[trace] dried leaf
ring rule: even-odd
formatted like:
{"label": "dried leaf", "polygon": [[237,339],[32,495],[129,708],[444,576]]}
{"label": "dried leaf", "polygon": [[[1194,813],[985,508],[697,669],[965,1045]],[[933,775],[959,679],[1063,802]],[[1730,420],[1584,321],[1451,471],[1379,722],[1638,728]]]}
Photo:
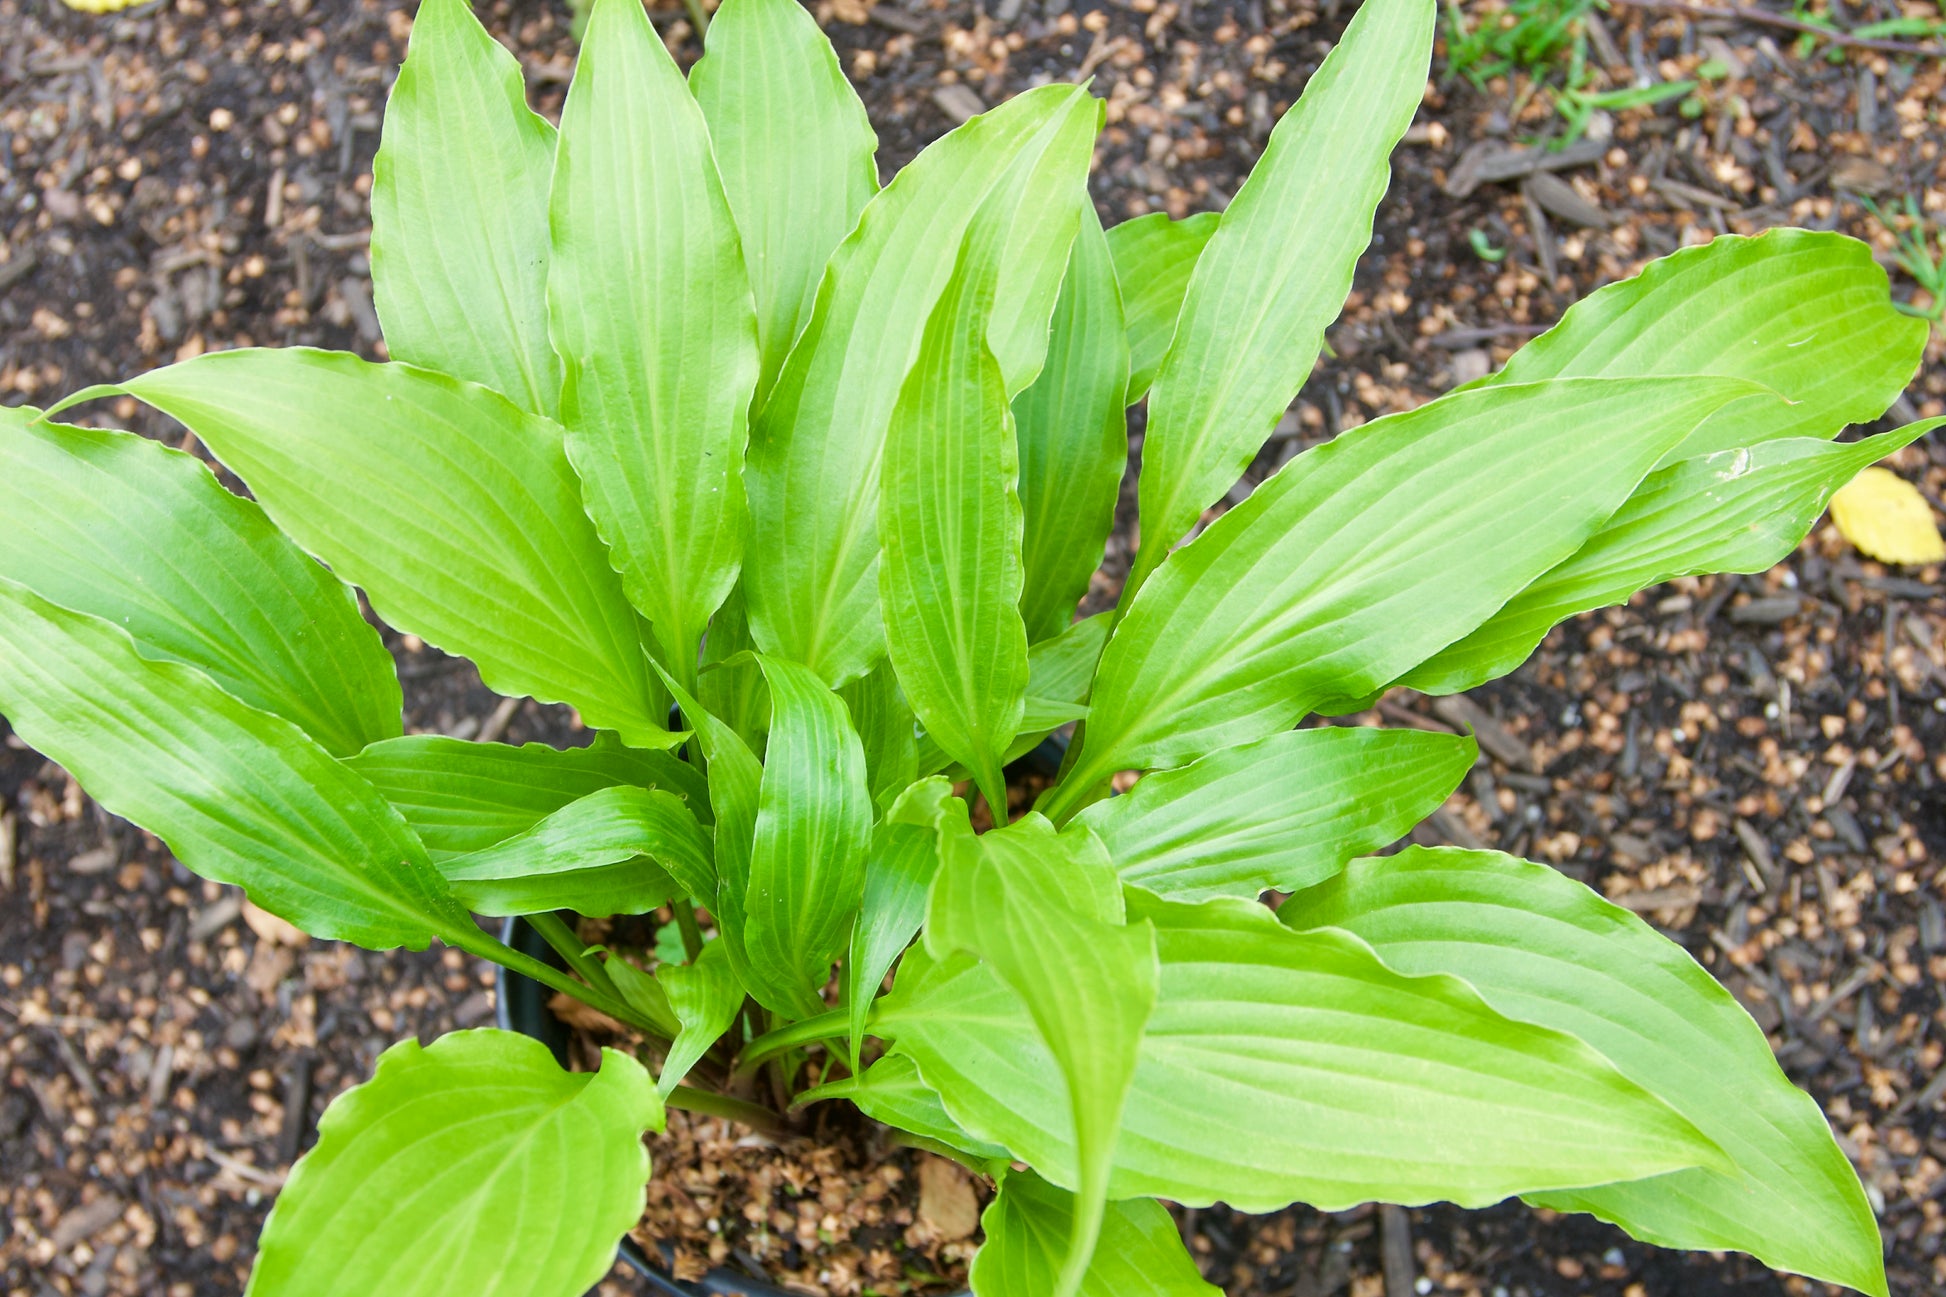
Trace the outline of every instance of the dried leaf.
{"label": "dried leaf", "polygon": [[1946,547],[1927,501],[1911,483],[1882,467],[1869,467],[1834,494],[1829,504],[1831,516],[1841,534],[1864,555],[1885,562],[1899,564],[1925,564],[1946,560]]}

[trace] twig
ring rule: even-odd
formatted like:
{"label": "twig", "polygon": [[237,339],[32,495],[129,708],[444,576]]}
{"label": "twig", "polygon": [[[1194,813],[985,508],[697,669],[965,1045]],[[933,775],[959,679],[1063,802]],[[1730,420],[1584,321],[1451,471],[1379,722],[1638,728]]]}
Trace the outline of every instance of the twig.
{"label": "twig", "polygon": [[1883,52],[1933,58],[1946,57],[1946,48],[1926,46],[1879,38],[1858,37],[1846,32],[1788,16],[1750,7],[1692,4],[1679,0],[1610,0],[1614,6],[1688,15],[1698,17],[1745,21],[1816,36],[1837,45]]}

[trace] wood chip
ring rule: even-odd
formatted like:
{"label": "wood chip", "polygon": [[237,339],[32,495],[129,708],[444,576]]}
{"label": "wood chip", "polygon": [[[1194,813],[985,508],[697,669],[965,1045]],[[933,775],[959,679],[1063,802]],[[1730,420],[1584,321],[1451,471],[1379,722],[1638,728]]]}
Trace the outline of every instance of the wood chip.
{"label": "wood chip", "polygon": [[1496,719],[1463,694],[1436,699],[1433,710],[1443,719],[1461,728],[1471,728],[1481,749],[1492,757],[1518,769],[1532,773],[1538,770],[1531,748]]}
{"label": "wood chip", "polygon": [[956,124],[964,122],[986,110],[986,106],[977,93],[962,83],[954,83],[934,89],[932,96],[934,101]]}
{"label": "wood chip", "polygon": [[48,1238],[56,1253],[66,1252],[76,1244],[92,1237],[120,1219],[125,1209],[125,1203],[115,1195],[105,1195],[71,1209],[62,1215]]}
{"label": "wood chip", "polygon": [[1568,182],[1555,175],[1542,171],[1529,176],[1523,181],[1522,192],[1548,214],[1587,228],[1606,228],[1614,222],[1609,214],[1586,198]]}
{"label": "wood chip", "polygon": [[920,1189],[918,1213],[922,1221],[942,1240],[952,1241],[970,1237],[978,1227],[979,1207],[969,1177],[964,1169],[948,1159],[928,1154],[921,1158],[918,1170]]}

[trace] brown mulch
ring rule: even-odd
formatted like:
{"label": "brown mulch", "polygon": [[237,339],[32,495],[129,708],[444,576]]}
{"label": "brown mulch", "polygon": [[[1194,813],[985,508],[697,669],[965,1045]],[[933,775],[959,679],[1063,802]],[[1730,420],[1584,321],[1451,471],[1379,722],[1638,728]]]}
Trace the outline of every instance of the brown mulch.
{"label": "brown mulch", "polygon": [[[1422,837],[1494,845],[1552,863],[1646,916],[1712,968],[1770,1031],[1785,1069],[1823,1104],[1879,1210],[1896,1294],[1945,1288],[1946,920],[1937,861],[1946,856],[1946,596],[1940,571],[1881,570],[1823,529],[1790,561],[1759,577],[1679,582],[1562,628],[1519,673],[1471,695],[1476,711],[1401,694],[1380,709],[1386,723],[1462,726],[1497,717],[1487,760]],[[0,752],[0,1192],[0,1290],[12,1293],[219,1293],[240,1290],[267,1201],[331,1095],[360,1079],[390,1040],[491,1021],[487,970],[451,952],[380,955],[305,941],[182,870],[153,839],[102,813],[64,772],[9,738]],[[406,0],[166,0],[108,19],[69,14],[48,0],[0,0],[0,404],[33,401],[219,346],[312,344],[382,356],[365,255],[370,162],[385,91],[409,29]],[[1693,120],[1673,106],[1616,115],[1540,182],[1523,147],[1558,128],[1543,97],[1440,80],[1395,166],[1395,184],[1326,361],[1249,475],[1254,483],[1307,445],[1484,373],[1585,291],[1685,242],[1787,222],[1893,241],[1851,196],[1916,199],[1946,217],[1938,119],[1946,67],[1874,53],[1799,60],[1775,29],[1620,8],[1606,18],[1593,60],[1612,86],[1727,64]],[[830,4],[818,8],[870,107],[888,172],[964,115],[1041,80],[1091,74],[1109,105],[1095,193],[1106,219],[1223,205],[1351,7],[1276,0]],[[1743,1258],[1663,1253],[1592,1221],[1507,1206],[1488,1211],[1184,1213],[1184,1230],[1209,1277],[1237,1297],[1450,1291],[1492,1297],[1812,1292]],[[723,1242],[724,1183],[762,1174],[766,1219],[738,1231],[808,1248],[827,1190],[875,1150],[777,1157],[716,1124],[683,1120],[651,1220],[699,1261]],[[574,742],[558,710],[500,703],[469,668],[396,638],[413,730]],[[481,10],[524,59],[539,107],[557,111],[572,57],[563,10],[536,0],[495,0]],[[880,1220],[835,1215],[866,1276],[876,1244],[909,1231],[918,1155],[900,1151]],[[1893,461],[1939,503],[1946,494],[1946,440],[1934,436]],[[1899,419],[1946,410],[1938,338]],[[181,431],[130,404],[103,412],[173,442]],[[696,46],[674,4],[655,16],[683,58]],[[1099,597],[1125,565],[1131,493]],[[865,1281],[805,1275],[826,1292],[856,1292]],[[1888,14],[1866,5],[1833,15],[1858,24]]]}

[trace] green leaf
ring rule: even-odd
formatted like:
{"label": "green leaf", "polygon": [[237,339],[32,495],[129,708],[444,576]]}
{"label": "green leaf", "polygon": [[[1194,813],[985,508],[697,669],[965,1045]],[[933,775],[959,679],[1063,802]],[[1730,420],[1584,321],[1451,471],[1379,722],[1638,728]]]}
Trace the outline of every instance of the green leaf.
{"label": "green leaf", "polygon": [[878,187],[874,159],[877,141],[860,99],[843,72],[830,42],[809,12],[794,0],[726,0],[710,18],[704,55],[691,71],[689,85],[705,116],[723,187],[737,222],[754,295],[762,354],[762,377],[756,389],[760,406],[812,307],[826,264]]}
{"label": "green leaf", "polygon": [[193,667],[144,657],[126,631],[104,619],[62,608],[18,584],[0,577],[0,710],[23,740],[67,768],[105,808],[157,834],[184,865],[207,879],[241,885],[254,903],[318,937],[350,941],[372,949],[425,948],[434,937],[453,943],[475,930],[402,820],[370,786],[289,721],[246,705]]}
{"label": "green leaf", "polygon": [[980,1141],[959,1128],[946,1113],[937,1093],[924,1084],[911,1057],[893,1051],[858,1074],[800,1093],[793,1104],[799,1106],[830,1099],[846,1098],[872,1119],[950,1147],[978,1160],[991,1161],[1009,1158],[1006,1148]]}
{"label": "green leaf", "polygon": [[1582,612],[1625,602],[1638,590],[1679,576],[1720,572],[1761,573],[1788,556],[1816,522],[1834,491],[1866,467],[1946,422],[1936,418],[1856,442],[1838,444],[1807,437],[1773,440],[1678,462],[1651,475],[1612,519],[1569,559],[1547,572],[1471,633],[1408,673],[1401,683],[1434,695],[1460,692],[1519,667],[1554,625]]}
{"label": "green leaf", "polygon": [[566,909],[593,917],[647,913],[674,896],[713,896],[716,882],[709,838],[682,800],[664,791],[618,786],[596,791],[557,810],[523,833],[473,854],[441,862],[439,867],[457,897],[476,913],[498,917]]}
{"label": "green leaf", "polygon": [[645,1202],[650,1159],[639,1136],[663,1128],[664,1110],[643,1067],[619,1050],[604,1049],[598,1073],[563,1072],[541,1042],[503,1031],[476,1030],[450,1033],[425,1049],[409,1038],[381,1054],[373,1078],[335,1098],[318,1123],[318,1144],[296,1164],[266,1223],[248,1291],[256,1297],[342,1297],[383,1292],[392,1297],[425,1297],[461,1292],[546,1297],[574,1297],[597,1283],[613,1266],[616,1241],[637,1222]]}
{"label": "green leaf", "polygon": [[1502,1014],[1572,1034],[1603,1054],[1624,1076],[1673,1106],[1729,1155],[1733,1168],[1685,1170],[1656,1178],[1539,1196],[1538,1201],[1557,1210],[1591,1212],[1663,1247],[1750,1251],[1767,1264],[1880,1295],[1886,1290],[1879,1234],[1855,1172],[1836,1144],[1816,1102],[1791,1085],[1777,1066],[1763,1032],[1723,987],[1683,951],[1640,919],[1552,869],[1491,852],[1412,848],[1392,857],[1357,861],[1341,877],[1290,899],[1280,915],[1293,926],[1346,929],[1370,943],[1388,964],[1408,974],[1449,973],[1463,979]]}
{"label": "green leaf", "polygon": [[760,784],[745,899],[744,940],[749,959],[773,984],[792,988],[791,1011],[799,1016],[824,1009],[817,994],[846,945],[862,893],[865,859],[873,815],[862,749],[844,704],[809,668],[788,661],[759,656],[772,696],[772,727]]}
{"label": "green leaf", "polygon": [[916,720],[900,689],[890,662],[886,662],[840,688],[839,693],[846,703],[855,730],[860,735],[874,807],[886,808],[918,778]]}
{"label": "green leaf", "polygon": [[438,735],[410,735],[373,744],[344,763],[373,784],[416,833],[435,862],[475,853],[528,831],[547,816],[588,795],[616,785],[663,789],[684,800],[691,813],[707,819],[709,790],[699,771],[664,752],[627,748],[606,735],[585,748],[556,749],[537,742],[519,746],[465,741]]}
{"label": "green leaf", "polygon": [[[1033,644],[1028,651],[1029,675],[1019,733],[1007,749],[1003,760],[1011,762],[1037,747],[1048,734],[1064,724],[1085,717],[1090,686],[1113,620],[1109,614],[1098,614],[1070,625],[1056,637]],[[925,733],[917,738],[916,762],[919,775],[933,774],[952,768],[951,758]]]}
{"label": "green leaf", "polygon": [[741,476],[748,412],[759,369],[757,323],[735,222],[719,180],[702,111],[638,0],[595,0],[563,114],[552,192],[553,260],[547,287],[553,337],[566,369],[561,405],[569,456],[581,478],[587,503],[630,600],[648,618],[670,669],[689,681],[705,624],[735,583],[742,552],[745,509]]}
{"label": "green leaf", "polygon": [[62,607],[102,617],[126,629],[144,655],[192,664],[241,701],[292,721],[335,756],[401,733],[401,697],[391,658],[345,586],[277,531],[259,506],[224,489],[200,461],[140,436],[36,421],[32,409],[0,410],[0,518],[0,572]]}
{"label": "green leaf", "polygon": [[1112,528],[1127,454],[1125,399],[1130,359],[1114,265],[1092,201],[1083,202],[1081,223],[1051,322],[1047,361],[1038,379],[1012,401],[1019,462],[1019,497],[1024,519],[1022,554],[1024,574],[1020,606],[1030,642],[1051,638],[1066,628],[1103,557],[1104,543]]}
{"label": "green leaf", "polygon": [[1131,372],[1125,396],[1125,404],[1133,405],[1148,393],[1173,340],[1186,291],[1199,256],[1220,222],[1219,213],[1203,212],[1177,222],[1159,211],[1108,228],[1107,237],[1124,308]]}
{"label": "green leaf", "polygon": [[[976,1297],[1041,1297],[1052,1289],[1075,1220],[1074,1196],[1030,1172],[1003,1172],[996,1196],[981,1216],[985,1240],[973,1263],[969,1281]],[[1150,1197],[1109,1203],[1102,1225],[1100,1243],[1078,1290],[1081,1297],[1222,1297],[1222,1291],[1204,1281],[1186,1250],[1180,1232],[1162,1205]]]}
{"label": "green leaf", "polygon": [[756,650],[750,634],[741,584],[732,591],[712,619],[702,654],[703,671],[698,675],[696,695],[710,713],[726,722],[755,754],[763,753],[769,720],[769,696],[762,672],[750,655]]}
{"label": "green leaf", "polygon": [[1170,899],[1192,902],[1223,894],[1254,900],[1267,889],[1294,891],[1335,875],[1353,858],[1391,844],[1443,804],[1474,763],[1478,750],[1470,738],[1419,731],[1329,727],[1292,731],[1212,753],[1185,767],[1146,776],[1126,795],[1097,802],[1077,817],[1102,839],[1123,881]]}
{"label": "green leaf", "polygon": [[918,932],[925,917],[929,889],[939,864],[936,825],[952,790],[947,781],[936,776],[908,788],[874,829],[865,863],[862,902],[851,933],[846,966],[846,1005],[850,1022],[849,1040],[855,1071],[871,1005],[890,968]]}
{"label": "green leaf", "polygon": [[390,95],[373,170],[371,259],[374,300],[391,358],[485,385],[532,414],[554,417],[558,411],[563,370],[549,340],[545,294],[550,256],[548,198],[555,153],[555,129],[528,109],[520,62],[484,30],[464,0],[426,0],[415,16],[408,51]]}
{"label": "green leaf", "polygon": [[1032,813],[1007,827],[976,838],[964,821],[964,803],[954,803],[960,817],[941,816],[939,833],[941,861],[927,913],[926,943],[936,958],[959,950],[976,955],[1023,1003],[1064,1084],[1073,1149],[1067,1163],[1077,1197],[1072,1230],[1051,1293],[1063,1297],[1078,1293],[1101,1232],[1115,1151],[1144,1029],[1157,998],[1156,936],[1149,923],[1126,923],[1112,865],[1098,840],[1084,827],[1057,834],[1050,822]]}
{"label": "green leaf", "polygon": [[1786,437],[1832,438],[1848,424],[1875,420],[1892,404],[1919,367],[1928,333],[1926,324],[1893,308],[1887,277],[1867,245],[1843,235],[1778,228],[1754,237],[1726,236],[1651,262],[1638,276],[1603,288],[1573,306],[1553,329],[1523,347],[1490,383],[1518,384],[1564,377],[1641,377],[1711,374],[1752,380],[1794,402],[1788,409],[1756,395],[1720,409],[1665,457],[1664,464]]}
{"label": "green leaf", "polygon": [[[675,1015],[661,981],[611,950],[604,950],[601,966],[626,1004],[630,1006],[661,1034],[672,1041],[683,1029]],[[680,951],[681,939],[678,932],[674,938],[679,951],[671,963],[680,963],[684,956]],[[672,923],[666,926],[672,930],[677,926]]]}
{"label": "green leaf", "polygon": [[1021,508],[1017,493],[1018,457],[1004,379],[987,341],[1003,227],[990,216],[976,219],[965,240],[957,269],[926,325],[921,351],[890,419],[882,468],[878,529],[882,549],[878,577],[888,655],[906,698],[934,742],[973,773],[990,806],[1006,807],[1001,755],[1019,730],[1028,674],[1027,635],[1019,606],[1022,591]]}
{"label": "green leaf", "polygon": [[1101,659],[1081,753],[1044,810],[1058,818],[1119,768],[1172,765],[1289,727],[1327,698],[1366,696],[1481,622],[1532,580],[1576,551],[1623,502],[1664,452],[1717,407],[1749,391],[1736,379],[1583,380],[1456,393],[1413,411],[1382,418],[1300,455],[1163,564],[1123,617]]}
{"label": "green leaf", "polygon": [[[1356,937],[1332,930],[1294,934],[1261,906],[1224,897],[1191,908],[1129,890],[1129,916],[1154,922],[1161,975],[1118,1140],[1110,1197],[1157,1196],[1194,1206],[1221,1200],[1244,1212],[1272,1211],[1298,1200],[1331,1211],[1372,1200],[1486,1205],[1514,1193],[1635,1179],[1700,1165],[1724,1165],[1723,1155],[1688,1122],[1569,1035],[1502,1017],[1457,978],[1396,974]],[[927,969],[909,956],[873,1027],[913,1056],[954,1120],[975,1136],[1001,1144],[1062,1188],[1075,1187],[1072,1123],[1057,1066],[1019,1000],[990,969],[962,958]]]}
{"label": "green leaf", "polygon": [[733,969],[726,946],[719,940],[707,943],[693,964],[664,964],[656,974],[671,1010],[682,1025],[673,1041],[657,1082],[662,1096],[669,1095],[703,1054],[730,1028],[744,1002],[745,992]]}
{"label": "green leaf", "polygon": [[1366,0],[1292,109],[1277,125],[1264,154],[1237,193],[1194,267],[1172,342],[1151,390],[1140,481],[1141,546],[1126,589],[1132,598],[1170,549],[1241,476],[1312,370],[1327,326],[1338,316],[1351,285],[1354,264],[1371,238],[1373,215],[1389,181],[1388,157],[1410,124],[1426,87],[1437,10],[1433,0]]}
{"label": "green leaf", "polygon": [[449,652],[473,659],[490,689],[575,706],[589,726],[615,730],[638,747],[668,747],[678,740],[663,727],[667,711],[641,652],[638,620],[585,513],[557,424],[522,412],[488,389],[400,364],[374,365],[347,354],[293,348],[215,353],[139,376],[125,390],[186,424],[247,484],[276,525],[366,593],[383,620]]}
{"label": "green leaf", "polygon": [[[766,653],[810,665],[829,682],[840,683],[865,672],[884,651],[877,589],[879,466],[891,412],[918,353],[925,324],[952,274],[967,227],[996,189],[1020,196],[999,205],[1018,206],[1001,263],[1007,268],[995,299],[1010,308],[988,334],[1010,396],[1031,381],[1040,366],[1067,241],[1060,220],[1041,219],[1036,173],[1085,172],[1098,118],[1097,104],[1077,86],[1051,85],[1027,92],[958,128],[926,150],[867,205],[856,228],[833,255],[809,321],[753,425],[746,481],[756,528],[745,571],[752,630]],[[1033,291],[1039,276],[1046,278],[1045,301]],[[1062,191],[1069,213],[1079,199]]]}

